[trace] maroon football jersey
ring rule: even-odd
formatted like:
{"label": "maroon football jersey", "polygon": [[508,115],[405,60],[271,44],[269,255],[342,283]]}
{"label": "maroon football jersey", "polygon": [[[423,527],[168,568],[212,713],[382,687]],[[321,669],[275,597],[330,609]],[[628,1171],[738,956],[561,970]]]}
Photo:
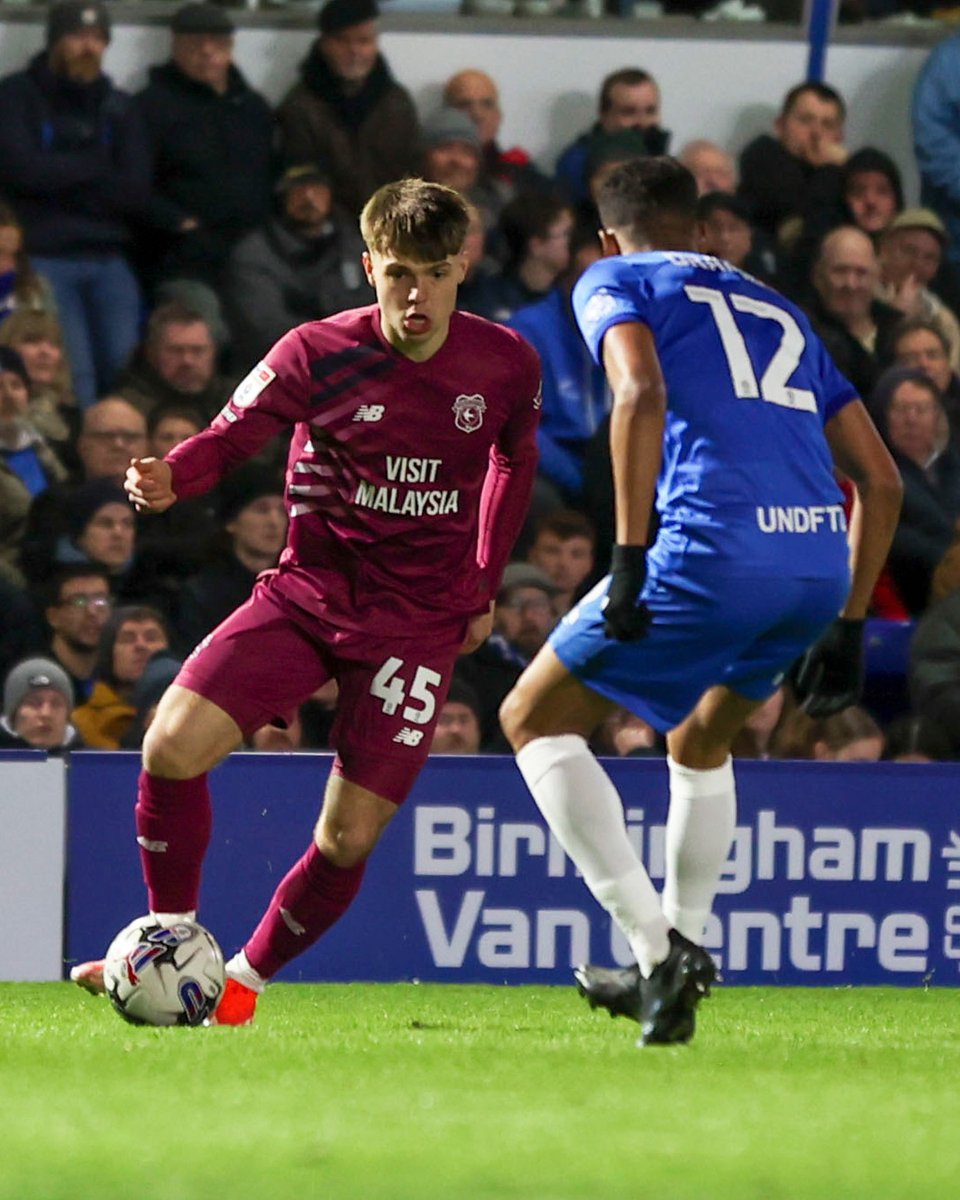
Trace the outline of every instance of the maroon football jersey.
{"label": "maroon football jersey", "polygon": [[175,448],[168,457],[178,498],[203,493],[280,431],[294,425],[286,476],[286,502],[291,522],[277,577],[290,599],[304,609],[335,609],[347,627],[363,627],[373,612],[408,635],[410,619],[422,626],[484,611],[495,593],[507,558],[527,512],[536,464],[536,433],[540,404],[539,362],[534,350],[517,333],[472,315],[454,312],[445,344],[427,362],[416,363],[391,347],[381,332],[377,305],[296,327],[283,337],[239,386],[209,428]]}

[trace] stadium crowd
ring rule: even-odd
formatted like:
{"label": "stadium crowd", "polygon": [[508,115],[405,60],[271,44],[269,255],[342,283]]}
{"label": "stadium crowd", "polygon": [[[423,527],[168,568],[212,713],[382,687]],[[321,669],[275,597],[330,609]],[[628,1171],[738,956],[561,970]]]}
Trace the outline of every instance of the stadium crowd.
{"label": "stadium crowd", "polygon": [[[694,171],[700,191],[699,246],[771,283],[798,303],[868,405],[904,477],[904,506],[892,552],[872,605],[876,639],[895,627],[901,651],[892,690],[866,693],[865,705],[818,722],[797,711],[786,686],[754,717],[736,752],[745,757],[941,760],[960,756],[960,192],[957,179],[960,34],[937,46],[919,80],[915,102],[924,207],[905,207],[899,169],[881,147],[846,145],[844,99],[824,83],[800,83],[787,93],[772,129],[734,156],[702,138],[676,148],[663,124],[657,80],[640,67],[626,66],[601,81],[593,126],[574,135],[549,176],[520,147],[503,147],[497,83],[481,70],[462,70],[444,82],[442,108],[421,115],[379,49],[376,0],[326,0],[297,81],[274,112],[233,63],[234,25],[224,7],[190,2],[172,17],[172,52],[137,96],[119,91],[103,68],[112,32],[102,3],[63,0],[49,8],[45,49],[0,83],[0,651],[3,698],[0,747],[136,749],[182,659],[249,594],[258,574],[275,566],[286,536],[282,444],[237,468],[214,494],[181,501],[161,516],[135,514],[121,487],[130,458],[164,454],[204,426],[287,328],[374,300],[360,268],[359,209],[377,186],[411,173],[457,188],[472,206],[460,307],[517,329],[536,347],[544,367],[540,465],[530,513],[497,597],[494,634],[459,666],[432,745],[435,753],[506,752],[497,707],[558,620],[603,573],[613,539],[607,389],[574,324],[569,296],[579,275],[600,253],[592,193],[615,166],[635,157],[672,151]],[[287,725],[257,731],[251,749],[327,748],[337,689],[327,685]],[[662,738],[625,710],[606,723],[595,748],[610,755],[664,754]]]}

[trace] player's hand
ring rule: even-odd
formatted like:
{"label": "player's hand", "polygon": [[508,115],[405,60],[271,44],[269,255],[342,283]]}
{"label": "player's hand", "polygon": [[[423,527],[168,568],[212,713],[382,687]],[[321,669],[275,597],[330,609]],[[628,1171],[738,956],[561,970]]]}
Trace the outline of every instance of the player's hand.
{"label": "player's hand", "polygon": [[821,718],[830,716],[857,702],[861,694],[864,681],[863,620],[837,618],[794,665],[790,673],[790,679],[799,707],[810,717]]}
{"label": "player's hand", "polygon": [[172,472],[170,466],[164,460],[151,457],[141,459],[133,458],[127,470],[124,486],[128,496],[138,511],[160,513],[167,510],[178,498],[172,489]]}
{"label": "player's hand", "polygon": [[459,651],[460,655],[473,653],[491,634],[493,626],[493,619],[494,605],[492,601],[488,610],[471,618],[468,627],[464,640]]}
{"label": "player's hand", "polygon": [[652,618],[646,604],[638,598],[646,579],[646,547],[631,545],[614,545],[611,558],[611,581],[607,596],[603,602],[604,630],[608,637],[621,641],[637,641],[645,636]]}
{"label": "player's hand", "polygon": [[922,287],[917,276],[911,273],[906,277],[898,288],[894,289],[891,298],[892,304],[906,316],[911,317],[922,315],[921,291]]}

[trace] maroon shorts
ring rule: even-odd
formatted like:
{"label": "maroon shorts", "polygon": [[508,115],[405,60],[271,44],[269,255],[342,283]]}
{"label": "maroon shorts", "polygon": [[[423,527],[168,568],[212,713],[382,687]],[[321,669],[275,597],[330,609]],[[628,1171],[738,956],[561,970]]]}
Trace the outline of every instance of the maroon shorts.
{"label": "maroon shorts", "polygon": [[345,632],[327,617],[314,617],[293,604],[266,579],[257,583],[249,600],[202,640],[183,665],[175,682],[209,699],[233,718],[245,736],[273,721],[289,721],[297,707],[332,677],[339,682],[338,714],[331,735],[337,755],[332,769],[343,777],[399,805],[406,798],[426,758],[466,626],[451,622],[450,636],[377,637],[376,631]]}

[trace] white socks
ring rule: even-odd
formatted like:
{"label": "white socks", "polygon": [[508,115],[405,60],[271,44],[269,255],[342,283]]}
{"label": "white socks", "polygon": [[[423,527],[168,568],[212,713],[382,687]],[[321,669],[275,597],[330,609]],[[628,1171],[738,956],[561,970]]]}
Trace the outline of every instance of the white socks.
{"label": "white socks", "polygon": [[580,871],[595,898],[609,912],[625,936],[645,977],[669,952],[668,929],[672,927],[699,945],[735,831],[736,799],[732,759],[716,769],[698,770],[681,766],[669,757],[670,803],[666,829],[666,871],[662,905],[645,868],[628,841],[621,800],[609,778],[580,735],[565,734],[538,738],[524,746],[516,755],[517,764],[549,828]]}
{"label": "white socks", "polygon": [[151,912],[151,916],[161,925],[166,926],[173,925],[184,922],[196,922],[196,909],[191,911],[178,913],[171,913]]}
{"label": "white socks", "polygon": [[736,795],[732,761],[730,757],[721,767],[705,770],[692,769],[680,765],[668,757],[670,780],[670,803],[666,829],[666,869],[663,893],[663,911],[668,923],[689,939],[699,944],[702,940],[706,921],[712,907],[720,876],[735,832],[736,814]]}
{"label": "white socks", "polygon": [[580,871],[598,902],[609,912],[624,933],[645,977],[669,954],[668,923],[661,910],[659,898],[644,867],[628,840],[621,800],[613,784],[580,735],[565,734],[538,738],[524,746],[516,755],[517,764],[552,833]]}

